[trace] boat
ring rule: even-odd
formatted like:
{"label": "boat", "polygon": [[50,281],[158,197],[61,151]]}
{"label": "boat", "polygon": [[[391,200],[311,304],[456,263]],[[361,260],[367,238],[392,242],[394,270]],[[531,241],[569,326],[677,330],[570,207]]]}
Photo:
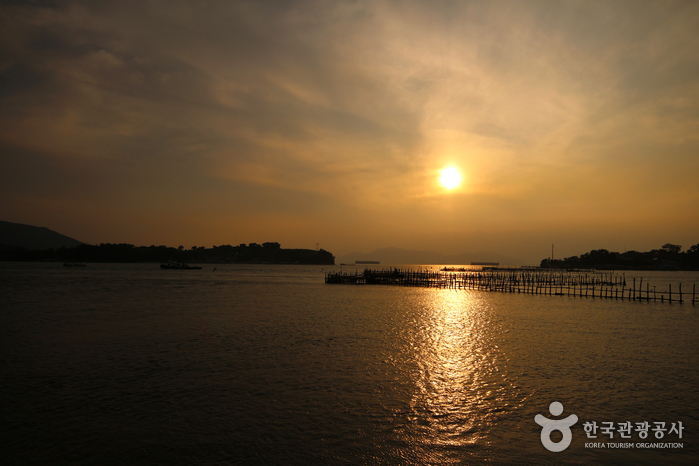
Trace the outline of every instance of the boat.
{"label": "boat", "polygon": [[170,269],[185,270],[202,269],[202,267],[196,266],[190,266],[186,263],[172,262],[171,261],[167,263],[162,263],[160,266],[161,269]]}

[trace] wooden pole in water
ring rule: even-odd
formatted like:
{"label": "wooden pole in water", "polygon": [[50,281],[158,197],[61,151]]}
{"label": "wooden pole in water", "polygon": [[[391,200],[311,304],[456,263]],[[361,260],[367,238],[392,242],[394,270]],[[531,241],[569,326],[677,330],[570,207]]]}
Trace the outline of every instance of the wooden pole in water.
{"label": "wooden pole in water", "polygon": [[[432,270],[419,270],[393,268],[377,270],[366,269],[361,273],[356,270],[352,272],[342,270],[324,273],[326,283],[357,284],[379,284],[397,286],[420,286],[458,290],[463,289],[470,289],[539,295],[551,295],[564,296],[583,297],[583,281],[585,290],[585,297],[614,299],[643,300],[657,302],[658,294],[656,285],[653,288],[653,298],[650,297],[650,284],[646,281],[646,296],[643,296],[642,284],[644,280],[640,277],[639,288],[635,287],[637,279],[633,278],[633,284],[626,293],[625,280],[611,273],[599,273],[591,276],[580,272],[529,272],[497,271],[457,273],[436,272]],[[680,282],[679,287],[679,297],[673,298],[672,284],[668,284],[668,291],[660,291],[660,299],[662,303],[667,293],[669,302],[684,303],[684,293]],[[697,304],[696,284],[692,285],[691,304]],[[599,284],[599,296],[596,292]]]}

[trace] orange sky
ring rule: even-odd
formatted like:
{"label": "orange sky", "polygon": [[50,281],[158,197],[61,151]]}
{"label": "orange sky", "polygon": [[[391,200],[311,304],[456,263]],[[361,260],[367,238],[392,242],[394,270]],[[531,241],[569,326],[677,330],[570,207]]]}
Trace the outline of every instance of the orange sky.
{"label": "orange sky", "polygon": [[[593,249],[650,250],[669,242],[688,248],[699,239],[699,3],[643,1],[461,1],[411,2],[227,1],[184,2],[172,1],[35,2],[0,7],[0,220],[47,227],[82,241],[199,246],[277,241],[284,247],[314,248],[317,243],[336,255],[390,246],[450,253],[493,251],[537,264],[556,243],[556,256],[578,255]],[[438,181],[445,166],[456,166],[465,178],[459,187],[448,191]]]}

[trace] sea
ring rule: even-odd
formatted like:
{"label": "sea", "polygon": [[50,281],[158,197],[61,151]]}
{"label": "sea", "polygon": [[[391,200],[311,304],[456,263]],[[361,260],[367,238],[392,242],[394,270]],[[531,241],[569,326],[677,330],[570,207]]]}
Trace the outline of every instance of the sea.
{"label": "sea", "polygon": [[[158,264],[89,264],[85,267],[63,267],[61,263],[0,263],[0,383],[2,431],[0,456],[4,465],[271,465],[634,464],[699,464],[699,304],[691,304],[692,285],[699,282],[699,272],[625,272],[628,281],[636,277],[658,287],[683,284],[685,303],[635,302],[587,297],[529,295],[469,290],[325,284],[324,274],[340,266],[203,264],[201,270],[161,270]],[[534,420],[539,414],[547,420],[548,431]]]}

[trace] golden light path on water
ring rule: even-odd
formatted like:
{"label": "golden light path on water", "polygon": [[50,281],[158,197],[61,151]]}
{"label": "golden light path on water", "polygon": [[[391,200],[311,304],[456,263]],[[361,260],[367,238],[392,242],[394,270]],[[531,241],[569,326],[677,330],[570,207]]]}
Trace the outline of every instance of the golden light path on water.
{"label": "golden light path on water", "polygon": [[415,391],[410,403],[412,430],[405,439],[427,456],[426,462],[450,463],[464,457],[458,451],[465,449],[480,450],[480,456],[493,440],[492,428],[505,414],[518,407],[512,405],[514,399],[523,401],[518,389],[508,377],[507,367],[508,357],[497,344],[504,331],[489,302],[480,295],[466,291],[424,290],[420,315],[412,327],[415,334],[406,336],[412,351],[417,370],[414,376]]}

